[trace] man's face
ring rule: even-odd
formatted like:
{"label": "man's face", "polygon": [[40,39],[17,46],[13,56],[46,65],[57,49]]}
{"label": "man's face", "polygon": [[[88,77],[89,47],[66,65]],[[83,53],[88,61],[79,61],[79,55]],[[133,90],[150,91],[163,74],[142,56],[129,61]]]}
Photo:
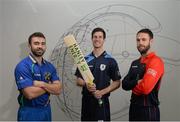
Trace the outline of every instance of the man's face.
{"label": "man's face", "polygon": [[46,42],[44,38],[40,37],[33,37],[31,41],[31,45],[30,43],[29,46],[31,50],[31,51],[33,54],[34,55],[37,57],[39,57],[43,56],[44,52],[45,54],[46,48]]}
{"label": "man's face", "polygon": [[92,39],[93,47],[95,48],[99,48],[103,47],[104,41],[103,33],[101,32],[95,32],[93,35]]}
{"label": "man's face", "polygon": [[149,50],[151,46],[152,40],[153,39],[150,39],[149,35],[146,33],[139,33],[136,37],[137,47],[138,51],[142,54],[141,55],[147,54],[147,53]]}

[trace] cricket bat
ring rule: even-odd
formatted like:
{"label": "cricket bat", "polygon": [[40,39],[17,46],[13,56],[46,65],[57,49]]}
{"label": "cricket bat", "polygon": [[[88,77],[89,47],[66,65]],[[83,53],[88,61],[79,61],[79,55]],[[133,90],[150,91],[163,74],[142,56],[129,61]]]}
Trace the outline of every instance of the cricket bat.
{"label": "cricket bat", "polygon": [[87,63],[81,50],[78,44],[73,35],[69,35],[65,37],[64,40],[65,43],[68,48],[71,55],[81,74],[83,78],[85,81],[86,82],[91,85],[93,84],[94,77],[91,72]]}
{"label": "cricket bat", "polygon": [[[69,50],[71,55],[74,60],[74,61],[76,64],[82,76],[85,81],[86,82],[91,85],[93,84],[94,77],[91,72],[82,52],[78,44],[73,35],[69,35],[65,37],[64,40],[65,43]],[[98,102],[100,106],[102,105],[103,101],[100,99],[98,99]]]}

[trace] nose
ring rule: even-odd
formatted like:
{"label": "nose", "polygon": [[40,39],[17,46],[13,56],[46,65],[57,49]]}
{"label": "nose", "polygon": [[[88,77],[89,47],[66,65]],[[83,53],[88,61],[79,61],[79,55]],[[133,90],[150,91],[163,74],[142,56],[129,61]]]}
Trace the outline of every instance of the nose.
{"label": "nose", "polygon": [[141,39],[139,39],[138,42],[139,45],[142,45],[143,44],[143,40]]}
{"label": "nose", "polygon": [[44,45],[40,44],[39,43],[38,48],[42,48],[43,46]]}

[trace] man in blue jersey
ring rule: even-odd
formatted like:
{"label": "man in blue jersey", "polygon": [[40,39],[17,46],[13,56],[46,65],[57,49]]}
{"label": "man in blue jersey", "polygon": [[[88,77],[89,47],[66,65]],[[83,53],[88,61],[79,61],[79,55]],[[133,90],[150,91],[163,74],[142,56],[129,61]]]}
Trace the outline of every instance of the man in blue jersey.
{"label": "man in blue jersey", "polygon": [[55,68],[51,63],[47,61],[43,58],[43,54],[45,53],[46,47],[46,40],[44,35],[40,32],[36,32],[31,35],[30,35],[28,40],[29,44],[30,45],[28,45],[31,51],[29,55],[24,59],[18,63],[15,69],[15,78],[16,82],[19,92],[18,101],[20,106],[18,112],[18,118],[17,116],[18,121],[51,121],[51,116],[50,99],[49,101],[50,94],[58,95],[60,94],[61,86],[62,86],[58,76]]}
{"label": "man in blue jersey", "polygon": [[92,32],[92,43],[94,48],[92,52],[88,55],[85,58],[95,79],[93,85],[86,84],[86,81],[84,81],[78,69],[75,74],[77,77],[77,85],[82,87],[82,101],[81,116],[81,120],[84,121],[97,121],[99,120],[110,121],[110,109],[108,96],[109,98],[110,94],[110,93],[120,87],[120,82],[121,76],[119,70],[118,65],[115,59],[110,56],[104,49],[103,45],[106,37],[106,35],[105,31],[101,28],[95,28]]}

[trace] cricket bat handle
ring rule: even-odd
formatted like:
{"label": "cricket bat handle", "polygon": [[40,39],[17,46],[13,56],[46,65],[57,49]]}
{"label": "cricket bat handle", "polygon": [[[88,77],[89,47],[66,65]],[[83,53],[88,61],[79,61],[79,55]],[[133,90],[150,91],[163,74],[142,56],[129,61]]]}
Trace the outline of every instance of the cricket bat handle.
{"label": "cricket bat handle", "polygon": [[101,98],[99,98],[98,101],[99,106],[102,106],[103,102]]}

